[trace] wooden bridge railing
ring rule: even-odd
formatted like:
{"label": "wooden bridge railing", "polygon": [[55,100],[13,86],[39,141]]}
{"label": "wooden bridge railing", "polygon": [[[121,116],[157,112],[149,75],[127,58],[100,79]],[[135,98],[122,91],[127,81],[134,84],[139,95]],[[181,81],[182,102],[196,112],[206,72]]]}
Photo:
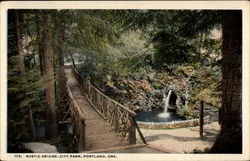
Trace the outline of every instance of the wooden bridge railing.
{"label": "wooden bridge railing", "polygon": [[122,137],[127,138],[130,144],[135,144],[136,142],[136,128],[143,142],[146,144],[145,138],[143,136],[140,130],[136,121],[135,120],[136,113],[133,111],[125,107],[119,103],[113,100],[104,94],[96,88],[90,84],[90,82],[88,79],[84,78],[77,72],[75,68],[73,68],[73,72],[75,77],[86,96],[88,100],[101,116],[109,121],[114,128],[114,130],[122,135]]}
{"label": "wooden bridge railing", "polygon": [[85,150],[85,121],[83,112],[81,111],[79,106],[78,104],[73,97],[73,96],[69,87],[67,83],[66,85],[66,89],[68,100],[69,109],[68,109],[70,113],[72,120],[74,124],[75,136],[76,134],[76,139],[78,146],[78,152],[80,152]]}

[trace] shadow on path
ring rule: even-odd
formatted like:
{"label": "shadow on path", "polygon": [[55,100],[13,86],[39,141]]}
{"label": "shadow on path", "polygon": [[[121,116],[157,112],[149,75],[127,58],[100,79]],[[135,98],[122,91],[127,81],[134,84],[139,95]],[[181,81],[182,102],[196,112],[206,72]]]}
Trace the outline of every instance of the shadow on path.
{"label": "shadow on path", "polygon": [[[204,129],[203,134],[204,137],[210,137],[217,136],[220,130],[212,129]],[[197,131],[197,133],[199,133],[199,129],[190,129],[190,131]]]}
{"label": "shadow on path", "polygon": [[[215,141],[216,137],[211,137],[216,135],[216,131],[217,131],[219,130],[214,130],[212,131],[214,132],[209,132],[213,130],[211,130],[207,131],[204,131],[204,133],[203,138],[197,137],[187,137],[179,136],[175,136],[168,134],[161,134],[149,136],[145,137],[145,139],[149,142],[158,140],[163,139],[171,139],[183,142],[192,141],[198,141],[202,140],[211,141]],[[193,131],[197,131],[198,134],[199,130],[191,130]]]}

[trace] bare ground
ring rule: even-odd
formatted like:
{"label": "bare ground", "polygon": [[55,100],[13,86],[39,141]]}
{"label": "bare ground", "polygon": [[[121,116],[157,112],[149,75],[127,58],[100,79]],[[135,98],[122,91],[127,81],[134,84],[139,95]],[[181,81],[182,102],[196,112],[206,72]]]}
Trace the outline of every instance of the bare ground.
{"label": "bare ground", "polygon": [[[175,129],[165,130],[161,130],[141,129],[141,130],[147,142],[151,145],[157,146],[157,147],[161,148],[168,149],[173,152],[179,153],[190,152],[194,150],[195,149],[204,150],[204,148],[210,148],[214,143],[216,139],[216,137],[220,130],[220,126],[217,121],[203,126],[204,127],[204,131],[203,138],[200,138],[199,131],[199,126],[193,127]],[[139,135],[136,136],[139,137]]]}

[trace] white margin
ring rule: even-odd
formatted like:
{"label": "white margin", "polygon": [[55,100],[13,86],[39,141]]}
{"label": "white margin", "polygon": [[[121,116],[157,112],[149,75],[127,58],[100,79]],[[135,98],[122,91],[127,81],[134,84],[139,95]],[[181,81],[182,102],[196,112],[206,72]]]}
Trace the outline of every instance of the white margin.
{"label": "white margin", "polygon": [[[242,103],[243,119],[243,154],[114,154],[119,157],[115,159],[111,158],[107,160],[171,160],[211,160],[215,161],[220,160],[250,160],[249,151],[250,136],[249,133],[250,122],[249,117],[250,113],[249,106],[249,92],[250,88],[249,83],[250,64],[249,49],[249,31],[250,27],[249,22],[249,11],[250,6],[248,1],[177,1],[11,1],[7,2],[1,2],[1,26],[0,33],[1,47],[0,64],[1,76],[0,78],[1,82],[0,86],[1,92],[0,97],[1,115],[1,128],[0,132],[1,142],[1,160],[23,160],[14,158],[14,154],[6,154],[6,143],[7,139],[6,132],[7,126],[6,122],[7,118],[7,56],[7,10],[10,9],[241,9],[243,12],[243,63],[243,77],[242,81],[243,85],[242,89],[243,99]],[[52,159],[55,160],[69,160],[67,159],[59,159]],[[71,160],[84,160],[75,158]],[[46,159],[34,159],[37,160],[48,160]],[[87,160],[97,160],[92,158],[91,158]],[[24,160],[34,160],[26,158]],[[104,161],[108,159],[100,159]],[[26,154],[20,154],[24,156]]]}

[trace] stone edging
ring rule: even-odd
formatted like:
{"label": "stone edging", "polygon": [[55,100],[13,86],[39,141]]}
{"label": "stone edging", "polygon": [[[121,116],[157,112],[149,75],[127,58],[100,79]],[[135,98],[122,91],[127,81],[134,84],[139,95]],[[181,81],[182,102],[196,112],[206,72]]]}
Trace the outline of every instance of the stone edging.
{"label": "stone edging", "polygon": [[[178,128],[189,127],[198,126],[199,124],[199,118],[197,119],[186,120],[180,121],[164,122],[145,122],[137,121],[137,123],[140,128],[151,129],[173,129]],[[207,117],[204,117],[204,124],[207,124],[209,121],[209,116],[205,116]]]}

